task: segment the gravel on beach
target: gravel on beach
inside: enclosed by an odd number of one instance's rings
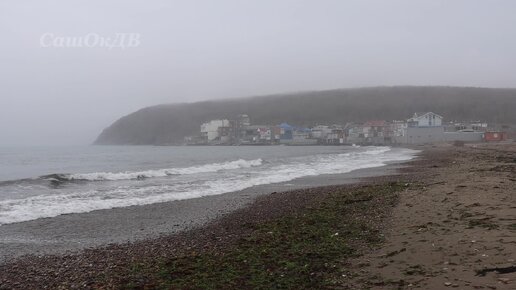
[[[482,144],[456,148],[449,145],[424,147],[422,158],[410,162],[396,174],[368,178],[356,184],[336,185],[270,193],[257,198],[246,206],[225,214],[201,227],[156,238],[87,249],[82,252],[63,255],[23,257],[0,267],[0,289],[24,289],[117,288],[130,285],[135,288],[159,288],[152,273],[145,270],[161,270],[162,263],[183,257],[198,257],[208,252],[223,258],[241,241],[252,235],[260,225],[290,216],[299,215],[318,207],[335,194],[350,194],[370,188],[395,184],[406,184],[407,188],[398,192],[394,203],[392,197],[380,195],[371,200],[363,199],[369,209],[346,213],[344,223],[349,220],[355,220],[385,235],[385,240],[380,243],[357,239],[352,245],[354,254],[334,265],[343,271],[332,282],[333,288],[352,289],[408,289],[415,287],[426,289],[442,289],[446,287],[459,287],[471,289],[514,289],[516,243],[514,222],[515,218],[516,146],[512,144],[496,145]]]

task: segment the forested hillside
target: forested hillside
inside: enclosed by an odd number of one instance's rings
[[[191,103],[159,105],[145,108],[121,118],[104,130],[98,137],[94,144],[125,144],[136,145],[151,144],[156,145],[181,143],[184,137],[198,133],[200,124],[212,119],[233,118],[239,114],[248,114],[253,124],[276,124],[287,122],[296,125],[309,126],[317,124],[344,124],[348,122],[358,122],[374,119],[398,120],[408,118],[416,111],[432,111],[445,117],[445,121],[454,120],[478,120],[508,124],[516,124],[516,89],[467,88],[463,87],[375,87],[371,88],[347,89],[309,92]]]

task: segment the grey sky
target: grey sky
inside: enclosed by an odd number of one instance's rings
[[[516,87],[516,1],[431,0],[427,1],[347,0],[270,0],[100,1],[0,0],[0,144],[90,144],[99,132],[119,117],[145,106],[157,104],[244,96],[293,91],[379,85],[446,85],[500,87]],[[41,47],[40,39],[46,32],[59,36],[83,36],[92,33],[111,38],[119,32],[139,33],[141,44],[137,47],[108,49],[104,47],[87,48]]]

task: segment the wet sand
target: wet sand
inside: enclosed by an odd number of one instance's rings
[[[474,144],[463,147],[444,146],[426,151],[421,162],[413,162],[413,169],[421,176],[422,186],[401,193],[399,205],[394,208],[392,216],[387,220],[386,243],[352,262],[345,283],[359,289],[443,289],[447,288],[466,289],[516,289],[516,143],[494,144]]]
[[[24,255],[64,254],[115,243],[123,243],[149,239],[172,234],[191,229],[200,227],[217,218],[250,204],[259,196],[273,192],[277,192],[328,185],[350,184],[366,177],[394,174],[403,165],[399,163],[392,163],[387,166],[357,170],[346,174],[326,175],[302,178],[287,182],[253,187],[241,191],[212,196],[147,205],[94,211],[89,213],[71,214],[0,226],[0,265]]]

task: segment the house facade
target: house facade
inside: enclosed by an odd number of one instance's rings
[[[204,123],[202,124],[200,129],[201,137],[207,142],[213,141],[221,136],[221,130],[219,130],[219,128],[224,127],[230,127],[230,122],[226,119],[222,119],[224,120],[211,120],[210,122]]]
[[[504,141],[508,139],[507,133],[506,132],[498,131],[490,131],[484,133],[484,140],[487,142],[500,141]]]
[[[414,113],[413,117],[407,120],[408,127],[438,127],[442,126],[442,123],[443,117],[439,115],[432,112],[425,112],[423,113]]]
[[[426,112],[422,113],[415,113],[406,123],[406,127],[398,125],[398,128],[402,128],[403,132],[401,133],[398,132],[394,138],[396,143],[407,144],[417,144],[440,143],[445,141],[444,130],[442,123],[443,117],[432,112]]]
[[[389,121],[381,120],[372,120],[362,123],[348,123],[344,126],[340,125],[324,125],[320,124],[310,128],[295,126],[285,123],[278,125],[253,125],[248,115],[242,114],[231,120],[223,119],[210,121],[201,125],[201,134],[194,136],[185,137],[185,145],[274,145],[278,144],[293,145],[333,145],[352,144],[375,145],[412,144],[428,144],[460,141],[465,142],[504,141],[510,137],[504,129],[508,129],[508,125],[502,125],[502,129],[495,127],[488,127],[487,123],[479,121],[455,121],[444,124],[442,116],[432,112],[414,113],[410,119]]]

